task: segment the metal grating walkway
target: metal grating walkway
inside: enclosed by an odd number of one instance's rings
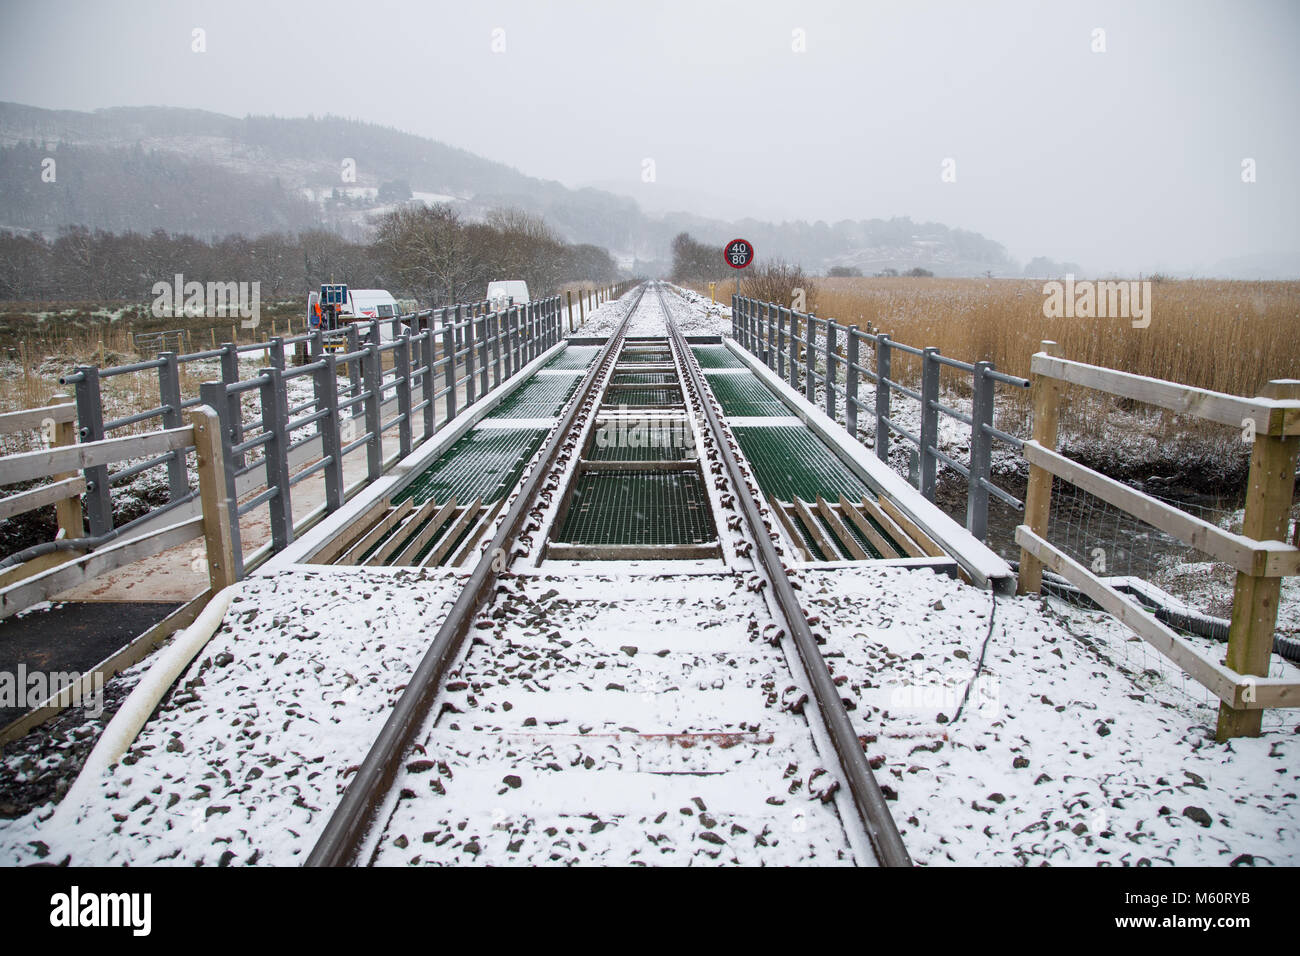
[[[638,408],[683,406],[684,398],[680,388],[675,386],[609,389],[605,394],[604,407],[627,407]]]
[[[601,350],[601,346],[582,346],[568,345],[562,352],[548,363],[545,368],[550,369],[583,370],[588,369]]]
[[[790,410],[752,373],[707,376],[708,383],[726,416],[765,417],[791,415]]]
[[[690,347],[702,369],[737,368],[745,368],[744,364],[727,346],[720,344],[716,345],[698,345]]]
[[[506,398],[491,414],[495,418],[545,418],[557,416],[581,379],[581,373],[576,372],[571,375],[539,376],[531,379]]]
[[[744,454],[754,469],[756,477],[764,494],[790,503],[796,496],[814,502],[819,494],[836,502],[841,493],[853,501],[869,494],[867,487],[847,470],[845,465],[806,427],[735,426],[734,431]]]
[[[485,504],[494,501],[513,488],[526,464],[536,451],[547,433],[546,429],[493,429],[475,429],[458,440],[429,468],[402,491],[394,501],[413,498],[416,504],[422,504],[432,497],[442,504],[454,496],[462,505],[480,497]]]
[[[677,383],[676,373],[666,372],[617,372],[611,377],[610,385],[627,385],[631,384],[650,385],[668,385]]]
[[[579,475],[567,517],[552,540],[563,543],[594,545],[668,545],[699,544],[715,541],[717,536],[707,493],[700,475],[692,471],[623,473],[591,472]]]

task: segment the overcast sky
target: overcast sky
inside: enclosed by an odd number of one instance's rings
[[[838,220],[905,215],[978,231],[1004,243],[1019,260],[1042,254],[1105,270],[1199,269],[1235,256],[1281,254],[1300,264],[1300,5],[1294,2],[950,3],[780,2],[577,2],[573,0],[431,3],[233,0],[2,2],[0,6],[0,99],[51,108],[86,109],[125,105],[196,107],[229,114],[340,115],[395,126],[573,186],[594,184],[640,196],[648,208],[668,206],[736,217]],[[206,30],[206,53],[190,50],[195,27]],[[643,160],[654,160],[655,183],[642,183]],[[1246,159],[1254,160],[1256,182],[1241,181]],[[942,181],[947,158],[956,181]]]

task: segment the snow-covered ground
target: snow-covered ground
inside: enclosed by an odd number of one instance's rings
[[[1300,862],[1300,738],[1295,711],[1268,711],[1264,737],[1217,744],[1213,738],[1216,708],[1206,703],[1206,693],[1109,616],[1035,598],[997,598],[939,574],[881,568],[806,573],[805,607],[820,614],[832,667],[855,706],[851,714],[879,767],[877,778],[895,794],[891,806],[915,861],[927,864],[1221,865],[1250,862],[1294,865]],[[1300,671],[1275,657],[1272,671],[1297,679]],[[988,650],[978,679],[975,668],[986,638]],[[969,700],[956,721],[957,707],[970,685]]]

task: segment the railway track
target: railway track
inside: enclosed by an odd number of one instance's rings
[[[660,287],[643,288],[566,408],[457,600],[306,861],[308,865],[399,864],[465,861],[538,863],[817,863],[909,865],[908,857],[775,546],[754,486],[741,463]],[[624,471],[709,487],[695,544],[577,545],[554,541],[574,507],[592,508],[596,495],[575,506],[576,482]],[[680,404],[652,413],[657,421],[680,413],[689,447],[670,462],[592,462],[596,424],[635,391],[610,384],[656,374],[656,388],[680,388]],[[682,569],[636,574],[622,560],[659,556]],[[627,339],[630,324],[642,335],[657,311],[662,312],[664,336]],[[571,573],[574,559],[585,561],[583,574]]]

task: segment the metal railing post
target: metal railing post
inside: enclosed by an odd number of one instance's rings
[[[368,477],[372,482],[382,475],[382,435],[380,431],[381,423],[382,384],[379,345],[372,340],[366,347],[363,362],[365,428],[369,436],[367,446]]]
[[[419,335],[423,342],[421,351],[423,371],[421,381],[423,393],[422,399],[423,403],[424,439],[431,437],[436,429],[435,401],[436,385],[435,371],[436,333],[431,324]]]
[[[75,383],[75,397],[77,410],[79,439],[83,444],[104,439],[102,399],[98,366],[77,366],[81,376]],[[112,530],[113,522],[110,482],[107,465],[100,465],[82,470],[87,487],[83,496],[91,537],[98,536]]]
[[[815,317],[810,313],[805,316],[805,327],[806,343],[804,351],[805,371],[805,397],[810,402],[815,403],[816,395],[815,371],[816,355],[816,324]]]
[[[854,439],[858,439],[858,413],[859,355],[860,331],[855,327],[847,327],[847,351],[845,383],[845,402],[847,430]]]
[[[412,398],[410,347],[410,337],[404,334],[398,339],[394,352],[394,361],[399,420],[398,430],[399,442],[399,458],[404,459],[412,452],[412,434],[411,411],[413,403]]]
[[[981,361],[975,364],[972,409],[972,423],[967,514],[966,527],[979,541],[986,541],[987,535],[989,492],[986,483],[991,481],[991,460],[992,436],[988,430],[993,424],[995,382],[986,373],[993,370],[993,362]]]
[[[288,436],[287,400],[283,378],[283,370],[271,366],[260,371],[263,378],[260,388],[262,428],[270,437],[263,447],[267,488],[277,490],[268,502],[272,535],[272,550],[277,553],[293,542],[292,512],[287,454]]]
[[[333,512],[342,506],[344,493],[341,431],[337,385],[337,356],[332,351],[312,359],[324,363],[313,374],[313,384],[317,411],[325,411],[326,417],[318,421],[317,426],[322,438],[322,454],[328,461],[324,468],[324,476],[327,512]]]
[[[936,406],[939,396],[940,363],[934,358],[940,349],[932,346],[924,348],[922,360],[922,381],[921,385],[922,409],[919,456],[920,471],[918,488],[927,500],[934,500],[938,459],[934,452],[937,445],[938,410]]]
[[[446,399],[446,421],[451,421],[456,415],[457,404],[456,387],[456,365],[454,324],[448,321],[447,310],[444,310],[442,335],[443,341],[443,360],[445,364],[445,379],[444,388],[447,392]]]
[[[892,359],[889,334],[881,333],[876,338],[876,373],[877,377],[875,398],[876,420],[876,434],[875,451],[878,458],[887,462],[890,443],[890,427],[888,423],[891,405],[891,363]]]
[[[282,336],[276,336],[270,339],[268,360],[271,365],[279,370],[284,371],[286,367],[286,359],[284,345],[284,340]]]
[[[473,339],[473,328],[474,320],[472,308],[468,313],[462,308],[458,306],[457,311],[458,323],[463,321],[464,326],[465,380],[466,393],[465,398],[466,407],[472,405],[476,399],[475,362],[475,343]]]
[[[164,363],[158,367],[160,404],[164,408],[161,417],[162,426],[167,429],[183,427],[185,423],[181,407],[182,401],[180,388],[178,354],[173,351],[161,352],[158,357]],[[169,492],[169,500],[174,502],[189,493],[186,456],[182,450],[176,450],[167,464]]]
[[[229,389],[222,397],[225,410],[220,417],[228,433],[229,442],[224,449],[226,463],[231,463],[230,444],[237,444],[243,441],[243,420],[241,393],[229,393]],[[236,383],[240,380],[238,347],[235,341],[223,343],[221,361],[222,384],[228,386]],[[242,452],[234,456],[233,464],[237,468],[243,468],[246,463],[246,456]]]
[[[789,378],[790,386],[796,391],[800,391],[798,374],[799,354],[798,314],[791,309],[783,309],[787,312],[789,319]]]
[[[361,361],[358,357],[348,362],[349,383],[349,397],[354,399],[361,395]],[[357,353],[360,349],[360,339],[358,325],[353,323],[346,325],[347,353]],[[358,404],[353,404],[350,409],[350,416],[354,418],[360,416],[362,412]]]
[[[502,329],[502,314],[499,310],[494,312],[490,315],[493,362],[493,388],[499,387],[502,380],[502,343],[501,339]]]
[[[242,546],[237,505],[236,476],[237,466],[231,453],[232,437],[236,423],[232,417],[228,391],[225,382],[205,382],[200,384],[200,399],[203,404],[214,409],[218,415],[224,477],[222,486],[223,494],[221,505],[227,510],[232,542],[234,580],[241,580],[244,575]]]
[[[775,368],[778,378],[784,381],[786,376],[786,361],[785,352],[787,347],[786,340],[786,331],[785,310],[778,305],[776,309],[776,326],[777,330],[776,347],[776,363]]]
[[[490,369],[489,351],[490,347],[487,336],[488,328],[488,317],[486,311],[477,320],[476,337],[479,351],[478,362],[480,380],[479,384],[479,396],[484,395],[489,391]]]
[[[825,348],[826,364],[825,376],[826,393],[825,404],[826,414],[834,421],[836,416],[836,405],[835,386],[837,357],[836,353],[837,341],[837,324],[829,317],[826,321],[826,344]]]

